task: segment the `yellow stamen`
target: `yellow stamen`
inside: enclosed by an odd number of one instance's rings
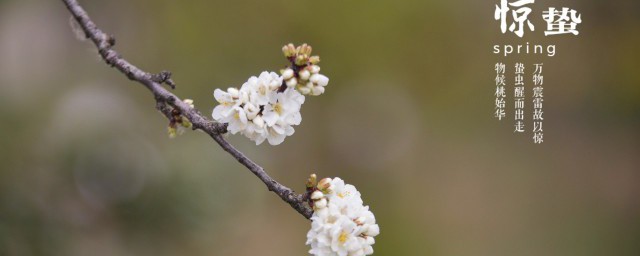
[[[345,231],[341,231],[343,232],[341,233],[338,239],[341,244],[344,244],[346,241],[348,237],[348,235]]]
[[[338,193],[337,196],[341,198],[343,198],[350,195],[350,193],[348,192],[340,192],[342,193]]]
[[[278,103],[274,105],[274,111],[280,115],[282,114],[283,108],[282,110],[282,105],[279,103]]]

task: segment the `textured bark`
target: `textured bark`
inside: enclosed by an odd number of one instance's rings
[[[192,108],[161,85],[166,84],[175,89],[175,83],[170,79],[171,73],[167,71],[163,71],[158,74],[154,74],[143,71],[120,56],[116,51],[112,49],[115,44],[115,38],[99,29],[76,0],[63,0],[67,7],[86,35],[96,46],[100,55],[107,64],[115,68],[132,80],[138,82],[151,91],[156,101],[156,108],[168,118],[172,119],[172,111],[177,110],[191,122],[194,130],[200,130],[206,133],[226,151],[248,169],[266,185],[269,191],[273,192],[306,218],[310,218],[313,212],[306,202],[304,194],[297,194],[291,189],[279,183],[268,175],[264,169],[235,148],[221,135],[226,132],[226,125],[209,120],[196,110]]]

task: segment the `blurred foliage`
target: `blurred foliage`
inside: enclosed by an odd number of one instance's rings
[[[178,85],[175,94],[192,99],[204,114],[214,107],[213,89],[241,85],[248,77],[264,70],[277,70],[286,64],[279,50],[284,43],[310,43],[321,57],[323,72],[332,78],[326,94],[308,101],[303,108],[304,121],[280,147],[257,146],[237,135],[229,139],[282,183],[302,192],[309,172],[324,176],[339,176],[358,187],[377,217],[382,230],[375,247],[376,255],[638,255],[640,251],[640,159],[640,73],[637,65],[640,22],[638,1],[536,1],[534,14],[551,5],[571,6],[583,14],[579,37],[544,38],[540,29],[522,39],[500,34],[493,12],[497,1],[190,1],[115,0],[82,2],[96,23],[117,38],[116,49],[126,58],[147,71],[171,70]],[[167,121],[156,112],[148,91],[101,63],[91,43],[78,41],[69,27],[69,15],[60,1],[4,0],[0,4],[0,162],[0,255],[303,255],[308,249],[304,244],[309,223],[271,193],[256,178],[202,134],[193,131],[170,141],[166,134]],[[545,144],[535,146],[528,136],[514,135],[509,121],[493,120],[493,65],[498,61],[519,62],[545,62]],[[504,58],[492,54],[493,44],[522,44],[527,42],[558,45],[556,57],[525,55]]]

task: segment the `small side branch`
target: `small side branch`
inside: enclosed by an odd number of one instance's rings
[[[171,113],[174,109],[178,111],[192,123],[194,130],[200,130],[206,133],[226,151],[247,168],[267,186],[268,190],[277,194],[280,198],[309,220],[313,212],[306,202],[304,194],[297,194],[291,189],[279,183],[268,175],[264,169],[235,148],[222,136],[226,131],[226,125],[208,120],[203,115],[180,99],[162,86],[163,82],[173,89],[176,85],[171,78],[171,72],[163,71],[158,74],[154,74],[143,71],[123,58],[112,48],[116,42],[114,36],[108,35],[98,28],[85,11],[76,0],[63,0],[67,8],[83,30],[88,38],[95,44],[103,60],[109,65],[117,69],[131,80],[138,82],[151,91],[156,101],[156,108],[168,118],[171,118]]]

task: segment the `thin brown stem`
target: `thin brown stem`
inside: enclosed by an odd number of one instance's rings
[[[67,7],[86,35],[96,46],[103,60],[109,65],[115,68],[132,80],[140,83],[152,92],[156,101],[156,108],[168,118],[171,118],[171,109],[177,110],[191,122],[194,130],[200,130],[206,133],[226,151],[247,168],[267,186],[268,190],[277,194],[281,199],[289,204],[307,219],[311,217],[313,211],[306,203],[304,194],[297,194],[291,189],[279,183],[268,175],[265,170],[231,145],[222,135],[226,130],[226,125],[209,120],[196,110],[192,108],[162,86],[162,82],[175,89],[175,84],[170,77],[171,72],[165,71],[155,74],[143,71],[120,56],[113,48],[116,39],[100,30],[76,0],[63,0]]]

